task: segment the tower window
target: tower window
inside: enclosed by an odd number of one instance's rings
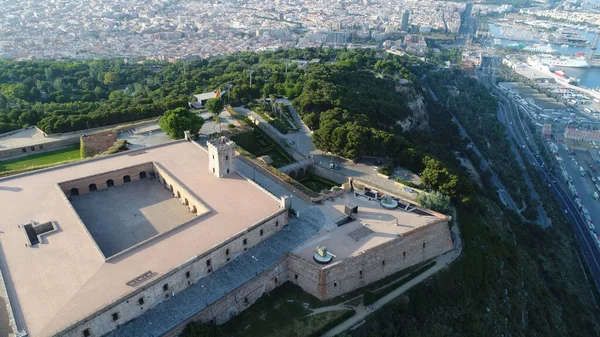
[[[249,302],[248,298],[244,298],[244,301],[247,306],[249,303]]]
[[[186,278],[189,278],[190,276],[190,272],[188,271],[187,270],[185,274]]]
[[[298,279],[298,274],[295,274],[294,279],[298,280],[296,279]]]
[[[228,249],[226,249],[225,254],[228,255],[230,254],[230,250]]]
[[[112,317],[113,321],[117,321],[119,318],[119,314],[120,313],[116,312],[112,314]]]
[[[211,266],[211,260],[209,259],[206,260],[206,265],[209,266]]]
[[[383,260],[382,263],[383,266],[385,266],[385,260]]]
[[[229,169],[227,169],[227,173],[229,173]]]
[[[144,303],[144,298],[142,297],[138,299],[138,303],[139,305],[143,305]]]
[[[337,287],[337,283],[334,282],[333,286],[336,287]]]
[[[424,249],[426,247],[426,243],[424,241],[423,246]]]
[[[228,156],[226,156],[226,160],[228,160]]]
[[[163,285],[163,290],[166,291],[169,289],[168,283],[167,283]]]
[[[259,233],[261,237],[262,235],[263,237],[263,229],[261,229]]]
[[[277,220],[275,226],[276,227],[278,227],[279,222]]]
[[[247,240],[245,237],[243,240],[243,245],[246,245],[247,244]]]
[[[92,335],[91,334],[89,328],[84,330],[83,331],[83,335],[84,337],[88,337]]]
[[[406,257],[406,252],[403,252],[403,257]]]

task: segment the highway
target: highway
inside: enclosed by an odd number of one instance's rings
[[[491,68],[482,70],[481,79],[499,99],[502,103],[500,107],[500,119],[504,122],[508,121],[507,127],[511,138],[523,149],[526,156],[526,160],[535,166],[536,170],[547,185],[565,212],[566,217],[573,226],[575,235],[580,243],[581,250],[596,284],[600,288],[600,251],[587,226],[585,219],[574,202],[571,195],[565,191],[559,181],[556,180],[548,168],[544,164],[542,158],[536,155],[538,149],[529,132],[529,129],[518,113],[519,109],[526,111],[528,107],[520,105],[518,100],[511,98],[496,85],[496,71],[500,61],[496,60],[491,62]]]

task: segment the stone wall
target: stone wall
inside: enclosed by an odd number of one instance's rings
[[[302,261],[298,261],[298,257],[290,259],[289,267],[292,274],[304,275],[297,282],[305,291],[322,300],[331,299],[369,284],[394,273],[443,254],[453,249],[452,241],[447,221],[444,219],[429,225],[417,228],[393,240],[372,248],[357,256],[348,258],[342,261],[326,266],[317,274],[314,268],[319,268],[315,263],[314,267]]]
[[[220,324],[224,323],[234,316],[245,310],[257,301],[261,297],[286,281],[289,280],[286,266],[287,262],[286,257],[282,257],[271,267],[209,306],[186,320],[164,335],[164,337],[176,337],[182,332],[189,323],[197,321]]]
[[[123,185],[128,176],[130,182],[140,180],[141,176],[149,177],[154,176],[155,169],[152,162],[151,162],[116,170],[105,172],[101,174],[89,176],[74,180],[63,182],[58,184],[68,198],[73,195],[83,195],[95,190],[103,190],[107,188],[111,185],[111,180],[113,186],[118,186]]]
[[[164,336],[173,337],[178,336],[187,324],[196,321],[211,323],[222,324],[251,305],[263,295],[286,281],[290,281],[321,300],[331,299],[372,283],[401,270],[436,257],[449,251],[453,248],[447,221],[442,218],[439,222],[418,228],[406,233],[404,237],[395,239],[382,245],[375,247],[356,257],[350,258],[326,267],[305,260],[291,253],[279,260],[271,267],[209,306],[183,322]]]
[[[216,244],[214,248],[209,251],[197,256],[167,273],[162,275],[153,275],[147,283],[138,285],[136,290],[86,318],[73,324],[56,335],[71,337],[80,337],[84,335],[84,331],[88,330],[91,336],[101,336],[115,329],[133,319],[185,289],[202,278],[213,272],[244,252],[282,229],[287,223],[288,212],[286,208],[281,210],[235,235],[226,241]],[[285,269],[277,265],[245,284],[236,291],[229,294],[200,312],[202,319],[213,320],[220,323],[224,322],[248,306],[266,292],[270,291],[277,285],[285,281]],[[243,299],[248,298],[248,305]]]
[[[117,141],[118,131],[105,131],[92,134],[87,134],[80,137],[81,145],[83,149],[83,157],[91,157],[106,151]]]
[[[36,153],[52,150],[73,145],[78,144],[80,142],[79,138],[70,138],[66,139],[61,139],[53,141],[41,143],[29,146],[24,147],[0,150],[0,159],[5,159],[18,156]]]
[[[271,180],[284,188],[297,197],[308,203],[312,203],[311,197],[297,188],[286,182],[275,174],[264,168],[260,165],[256,163],[252,160],[247,158],[242,155],[237,155],[237,158],[242,161],[249,166],[255,169],[260,173],[265,176],[271,178]]]
[[[346,176],[329,169],[323,168],[317,165],[313,165],[308,167],[308,171],[311,173],[329,180],[341,185],[348,182],[349,178],[349,177]]]
[[[168,189],[173,195],[175,197],[193,213],[197,214],[199,210],[203,209],[204,205],[196,195],[191,191],[174,176],[170,174],[167,170],[157,163],[153,163],[153,170],[156,176],[164,187]]]
[[[285,139],[281,133],[274,127],[270,124],[261,122],[257,117],[250,113],[248,115],[248,119],[259,128],[264,132],[274,141],[280,146],[297,161],[305,159],[305,156],[299,153],[294,147],[287,143]]]

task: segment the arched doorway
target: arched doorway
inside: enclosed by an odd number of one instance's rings
[[[97,187],[96,184],[93,183],[89,185],[88,188],[90,192],[95,191],[97,191]]]
[[[171,185],[169,185],[169,189],[172,193],[173,191],[173,186]]]
[[[70,191],[70,196],[78,196],[79,194],[79,192],[77,188],[71,188]]]
[[[114,185],[114,181],[112,179],[108,179],[106,182],[107,187],[113,187]]]
[[[145,179],[147,177],[147,173],[144,171],[140,172],[139,175],[140,179]]]
[[[181,199],[181,195],[179,191],[177,191],[177,198],[180,199]]]
[[[189,206],[189,203],[187,198],[185,198],[185,205],[188,206]]]
[[[192,207],[192,212],[195,214],[197,214],[197,209],[195,205],[193,206]]]
[[[129,175],[125,175],[123,178],[123,182],[126,183],[132,182],[131,181],[131,177]]]

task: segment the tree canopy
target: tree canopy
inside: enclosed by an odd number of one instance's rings
[[[180,139],[184,137],[184,131],[190,131],[191,135],[195,135],[198,133],[204,122],[202,118],[184,108],[178,108],[171,110],[167,110],[164,115],[160,118],[159,125],[164,132],[172,139]]]
[[[207,99],[206,106],[205,104],[206,109],[210,111],[213,116],[217,116],[221,113],[224,108],[224,102],[219,98],[212,98],[208,100]]]

